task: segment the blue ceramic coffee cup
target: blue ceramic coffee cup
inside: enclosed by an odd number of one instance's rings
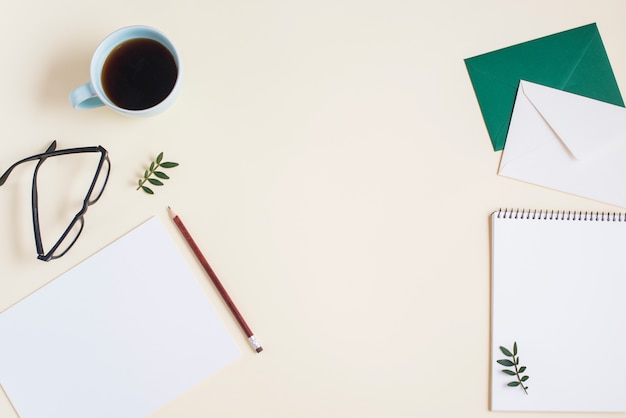
[[[90,66],[90,81],[74,89],[70,94],[70,102],[75,109],[89,109],[106,106],[124,115],[137,116],[150,116],[160,113],[171,105],[179,92],[182,78],[182,66],[176,49],[169,39],[161,32],[151,27],[138,25],[122,28],[112,33],[103,40],[93,54]]]

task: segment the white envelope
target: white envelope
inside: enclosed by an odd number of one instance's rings
[[[498,174],[504,176],[626,208],[626,109],[618,106],[526,81],[521,81],[518,90],[504,150],[502,155]]]

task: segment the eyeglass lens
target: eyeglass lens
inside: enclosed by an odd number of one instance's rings
[[[84,216],[81,216],[71,223],[71,224],[66,231],[55,245],[49,252],[47,257],[39,257],[45,259],[55,259],[60,257],[64,255],[74,244],[76,242],[82,231],[84,226]]]
[[[102,165],[96,174],[93,184],[94,185],[88,200],[89,205],[93,204],[99,200],[103,192],[109,177],[110,171],[110,162],[107,156],[102,161]]]
[[[88,207],[99,200],[107,183],[110,170],[110,162],[106,154],[102,154],[86,195],[79,208],[75,209],[76,214],[67,227],[60,236],[58,232],[53,236],[59,237],[51,246],[47,247],[42,243],[38,250],[40,259],[45,260],[49,260],[58,258],[62,256],[74,245],[81,233],[84,227],[84,215]],[[42,165],[42,167],[46,165],[50,159],[46,159]],[[76,155],[70,155],[66,157],[71,157]],[[38,224],[37,219],[34,224]]]

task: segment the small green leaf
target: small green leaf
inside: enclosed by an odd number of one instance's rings
[[[501,350],[503,354],[509,357],[513,357],[513,355],[509,350],[502,346],[500,346],[500,350]]]
[[[159,167],[164,168],[172,168],[178,166],[178,163],[169,161],[163,162],[164,153],[160,151],[155,160],[151,162],[148,170],[145,170],[143,178],[138,180],[138,185],[137,190],[142,189],[147,193],[154,194],[154,191],[148,187],[144,186],[144,184],[148,183],[155,186],[162,186],[165,184],[160,180],[167,180],[171,178],[162,171],[157,171]]]
[[[526,395],[528,395],[527,388],[523,383],[530,378],[521,374],[527,370],[526,366],[520,366],[520,356],[518,356],[518,346],[515,340],[511,351],[502,346],[499,347],[503,354],[504,354],[511,359],[505,359],[497,360],[497,363],[504,366],[513,369],[507,369],[501,370],[503,373],[516,379],[506,384],[511,387],[520,387]]]

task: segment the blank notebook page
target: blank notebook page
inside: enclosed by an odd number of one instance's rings
[[[152,218],[28,297],[0,314],[0,382],[21,418],[103,418],[144,417],[185,392],[237,358],[241,354],[158,218]]]
[[[623,360],[626,350],[626,224],[624,215],[552,213],[521,211],[500,211],[492,214],[492,307],[491,374],[491,408],[495,411],[626,411],[626,364]],[[518,368],[525,366],[527,393],[519,386],[507,386],[518,377],[505,374],[502,369],[515,370],[500,364],[496,360],[509,359],[498,347],[503,346],[511,351],[517,342]]]

